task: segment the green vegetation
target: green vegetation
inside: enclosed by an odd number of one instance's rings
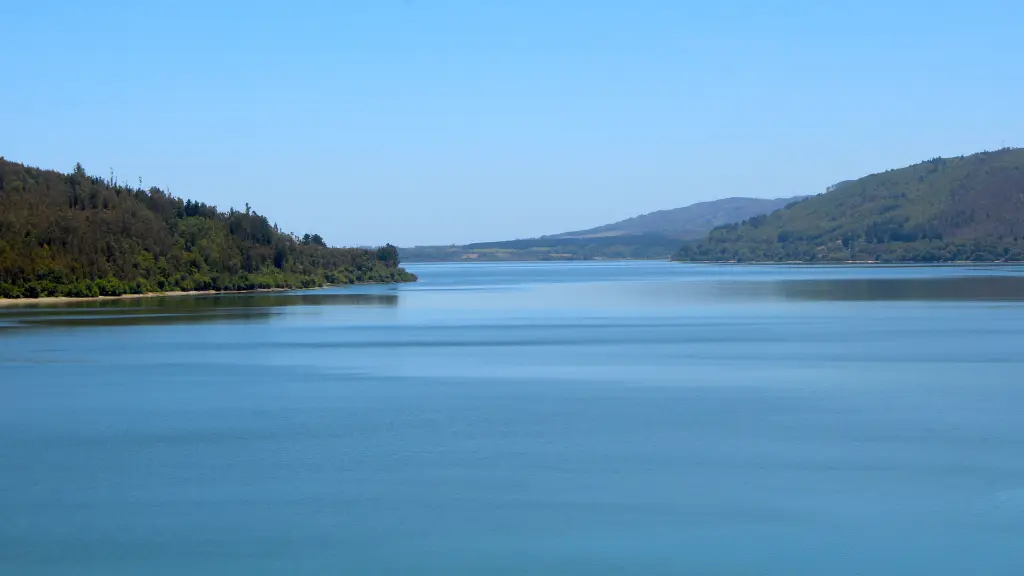
[[[70,175],[30,167],[0,159],[0,298],[60,296],[73,297],[114,296],[131,293],[214,290],[231,291],[277,288],[308,288],[331,284],[414,281],[416,277],[399,267],[399,251],[391,244],[375,250],[328,247],[319,235],[309,233],[300,238],[280,231],[265,217],[252,210],[220,212],[213,206],[174,197],[154,187],[144,191],[88,175],[79,164]]]
[[[717,225],[740,221],[751,216],[771,212],[792,202],[795,198],[783,199],[728,198],[675,209],[659,211],[591,229],[537,238],[497,242],[478,243],[460,246],[423,246],[402,249],[406,259],[413,261],[445,261],[468,260],[473,261],[631,259],[667,259],[677,252],[680,240],[701,238]]]
[[[955,158],[936,158],[905,168],[888,171],[832,186],[827,192],[795,203],[771,214],[750,218],[741,223],[719,226],[706,239],[685,244],[675,258],[684,261],[777,261],[825,262],[834,261],[927,262],[971,261],[984,262],[1024,260],[1024,149],[1010,148]]]

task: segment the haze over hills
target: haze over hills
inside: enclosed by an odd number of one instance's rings
[[[698,203],[684,207],[652,212],[590,229],[553,235],[543,238],[591,238],[611,236],[657,234],[672,238],[687,239],[701,238],[715,227],[744,220],[753,216],[770,213],[805,197],[800,196],[790,198],[768,199],[734,197]]]
[[[675,258],[688,261],[911,261],[932,262],[955,261],[1024,261],[1024,148],[1006,148],[953,158],[936,158],[900,169],[890,170],[832,186],[829,191],[778,211],[714,229],[704,241],[685,244]]]
[[[805,197],[770,199],[731,197],[668,210],[662,210],[585,230],[557,234],[528,239],[476,243],[459,246],[420,246],[401,249],[406,261],[493,260],[537,260],[610,258],[667,259],[677,251],[681,241],[701,238],[716,226],[740,221],[761,214],[767,214]]]

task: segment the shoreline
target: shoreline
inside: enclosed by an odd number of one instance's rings
[[[0,307],[22,305],[45,304],[56,304],[105,301],[165,297],[198,296],[244,294],[314,290],[319,288],[265,288],[259,289],[236,291],[218,291],[214,290],[153,292],[138,294],[125,294],[117,296],[77,297],[58,297],[50,296],[34,298],[0,298]]]
[[[307,288],[262,288],[247,290],[220,291],[216,290],[151,292],[139,294],[125,294],[117,296],[77,297],[58,297],[50,296],[34,298],[0,298],[0,308],[21,305],[39,305],[120,300],[166,297],[229,295],[286,292],[304,292],[336,287],[395,284],[404,282],[356,282],[343,284],[326,284],[322,286]]]
[[[769,260],[765,261],[749,261],[739,262],[735,260],[679,260],[655,258],[644,259],[636,258],[592,258],[587,259],[527,260],[475,260],[471,259],[455,260],[436,260],[408,262],[414,265],[449,264],[537,263],[586,262],[665,262],[677,264],[784,265],[830,266],[855,265],[904,266],[910,265],[931,266],[1015,265],[1024,265],[1024,260],[1018,261],[945,261],[933,262],[899,261],[884,262],[876,260],[860,260],[808,262],[800,260],[784,261]]]

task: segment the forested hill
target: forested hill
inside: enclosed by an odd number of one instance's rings
[[[671,238],[688,239],[696,239],[704,236],[716,226],[738,222],[754,216],[770,213],[805,197],[799,197],[772,199],[737,197],[731,197],[711,201],[701,202],[679,208],[657,211],[637,216],[617,222],[585,230],[558,234],[545,238],[590,238],[627,235],[654,234]]]
[[[1008,148],[961,157],[934,159],[910,166],[839,183],[828,191],[771,214],[714,229],[705,240],[684,245],[676,259],[687,261],[847,261],[932,262],[955,261],[1024,261],[1024,148]]]
[[[0,298],[57,296],[82,297],[148,292],[316,287],[325,284],[410,281],[416,278],[399,267],[399,252],[391,244],[376,250],[327,247],[319,235],[294,236],[282,232],[265,217],[248,208],[223,212],[203,203],[179,199],[156,188],[144,190],[109,182],[86,173],[79,164],[70,175],[26,166],[0,158]]]

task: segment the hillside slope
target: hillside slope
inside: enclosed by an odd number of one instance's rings
[[[659,211],[591,229],[534,238],[492,242],[484,242],[458,246],[420,246],[401,249],[407,261],[502,261],[621,259],[667,259],[676,253],[682,240],[703,237],[715,226],[725,223],[737,222],[752,216],[772,212],[803,197],[782,199],[729,198],[696,204],[681,208]]]
[[[245,211],[219,212],[215,207],[171,196],[154,187],[148,191],[108,182],[87,174],[79,164],[70,175],[30,167],[0,159],[0,298],[59,296],[84,297],[148,292],[311,287],[331,283],[411,281],[416,278],[399,267],[398,251],[391,245],[376,250],[328,248],[317,234],[299,238],[279,231],[267,218],[246,207]]]
[[[842,183],[821,194],[769,215],[753,217],[741,223],[718,227],[704,240],[684,245],[676,259],[694,261],[836,261],[859,260],[930,262],[1024,260],[1024,149],[1006,149],[953,158],[940,158]]]
[[[658,211],[637,216],[617,222],[585,230],[552,235],[544,238],[588,238],[625,235],[652,234],[681,239],[693,239],[703,237],[713,228],[722,225],[741,221],[754,216],[770,213],[804,197],[768,199],[737,197],[731,197],[712,201],[702,202],[679,208]]]

